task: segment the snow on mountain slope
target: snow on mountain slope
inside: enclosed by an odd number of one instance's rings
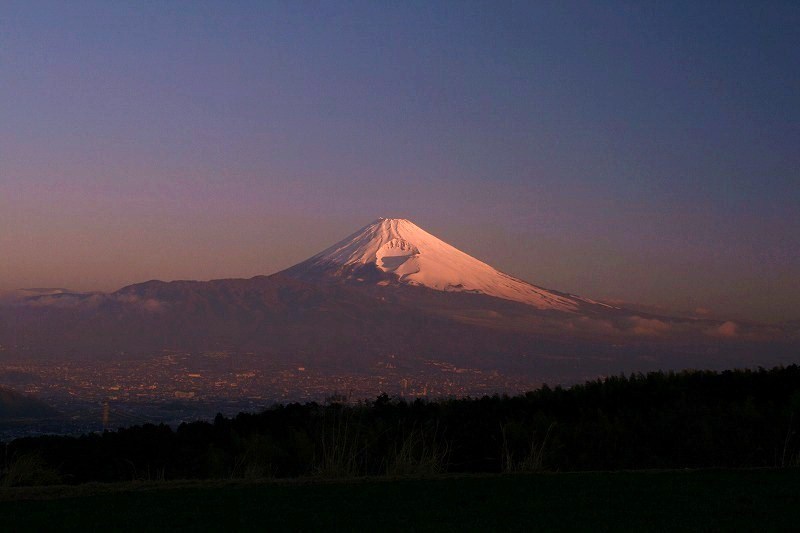
[[[380,218],[345,239],[307,260],[285,271],[287,275],[308,279],[326,276],[358,278],[359,272],[365,268],[374,267],[385,273],[394,275],[400,283],[420,286],[442,291],[472,292],[524,303],[540,309],[550,309],[564,311],[577,311],[582,304],[605,305],[580,297],[556,292],[538,287],[501,272],[437,238],[406,219]]]

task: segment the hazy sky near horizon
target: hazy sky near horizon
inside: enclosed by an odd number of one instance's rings
[[[683,310],[703,307],[723,316],[769,320],[800,319],[800,5],[796,2],[201,2],[47,2],[6,0],[0,4],[0,289],[36,286],[107,290],[150,279],[208,279],[273,273],[308,257],[380,216],[407,217],[433,234],[504,271],[543,286],[596,298],[636,302]]]

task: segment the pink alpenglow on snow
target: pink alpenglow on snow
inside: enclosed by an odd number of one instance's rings
[[[447,292],[471,292],[524,303],[538,308],[565,311],[577,311],[581,304],[606,305],[578,296],[555,292],[531,284],[499,271],[487,264],[459,250],[422,229],[409,220],[394,218],[380,218],[348,237],[307,260],[289,269],[286,273],[304,278],[314,278],[324,275],[358,279],[359,272],[366,268],[376,267],[381,272],[396,276],[398,282]]]

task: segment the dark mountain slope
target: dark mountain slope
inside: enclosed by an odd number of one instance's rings
[[[47,418],[57,415],[57,412],[51,407],[37,399],[22,394],[8,388],[0,387],[0,422],[20,419]]]

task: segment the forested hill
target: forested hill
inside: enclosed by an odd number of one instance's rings
[[[13,474],[16,462],[36,466],[40,480],[56,477],[66,483],[140,479],[202,479],[213,478],[432,474],[445,472],[562,471],[672,468],[800,466],[800,367],[794,365],[773,370],[661,373],[614,377],[568,388],[543,388],[520,396],[432,401],[392,399],[384,395],[371,402],[349,405],[333,403],[277,406],[258,414],[241,414],[231,419],[218,415],[214,421],[184,424],[174,430],[166,426],[148,425],[81,437],[41,437],[20,439],[10,443],[7,471]]]

